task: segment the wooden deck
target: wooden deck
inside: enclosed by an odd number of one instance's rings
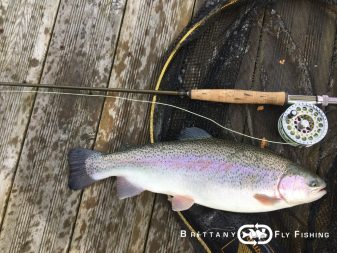
[[[185,252],[194,252],[190,241],[179,236],[180,226],[165,196],[145,193],[135,198],[121,201],[117,200],[114,179],[105,180],[81,192],[69,190],[67,184],[68,167],[67,156],[69,149],[76,147],[84,147],[111,152],[124,145],[136,145],[149,142],[149,106],[118,100],[54,95],[0,92],[0,253],[32,252],[79,253],[112,252]],[[164,53],[205,0],[0,0],[0,81],[41,83],[52,84],[59,83],[82,86],[101,87],[120,87],[153,89]],[[278,34],[269,14],[263,15],[251,36],[250,49],[242,65],[236,88],[264,89],[267,84],[279,85],[289,73],[293,73],[292,65],[285,64],[283,70],[272,67],[286,55],[292,55],[295,49],[302,52],[308,63],[298,62],[299,67],[307,63],[313,73],[304,80],[297,80],[297,74],[289,85],[299,84],[288,89],[293,93],[312,93],[336,95],[336,58],[337,53],[336,26],[337,15],[335,11],[321,11],[318,3],[308,6],[299,1],[279,1],[276,6],[277,15],[282,15],[291,32],[281,31],[280,36],[271,41],[268,32]],[[312,149],[278,150],[278,152],[299,162],[312,170],[324,174],[336,154],[336,110],[332,109],[328,114],[331,130],[326,141]],[[265,115],[246,108],[246,116],[242,113],[233,114],[229,120],[235,129],[254,135],[258,131],[263,135],[271,131],[268,125],[260,123]],[[308,206],[301,206],[289,212],[307,229]],[[280,215],[280,221],[286,221],[287,227],[295,229],[298,223]],[[300,248],[301,240],[291,243],[291,248]],[[294,49],[293,44],[300,44],[299,48]],[[288,45],[284,49],[278,45]]]
[[[12,93],[0,95],[0,227],[0,252],[157,252],[194,252],[189,241],[179,237],[180,229],[165,197],[147,193],[135,198],[122,201],[117,200],[114,179],[107,180],[83,191],[70,191],[67,186],[67,152],[74,147],[85,147],[105,151],[112,151],[124,144],[139,144],[148,142],[148,107],[112,99],[88,98],[77,98],[60,95],[38,95]],[[72,0],[29,0],[1,0],[0,5],[0,80],[51,84],[58,83],[97,87],[153,88],[161,58],[166,49],[188,22],[204,0]]]

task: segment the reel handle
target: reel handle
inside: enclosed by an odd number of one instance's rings
[[[259,104],[263,105],[267,104],[284,106],[287,102],[287,93],[283,92],[262,92],[246,90],[224,89],[199,89],[195,90],[191,90],[189,93],[189,97],[194,100],[198,100],[216,102],[236,104]]]

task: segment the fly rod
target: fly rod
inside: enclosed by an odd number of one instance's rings
[[[285,92],[264,92],[247,90],[225,89],[199,89],[172,91],[152,90],[138,89],[116,88],[85,87],[41,84],[19,83],[0,82],[0,86],[15,87],[24,87],[37,88],[56,89],[71,90],[93,92],[118,92],[116,93],[159,95],[173,96],[188,97],[193,100],[199,100],[204,101],[237,104],[256,104],[265,105],[267,104],[283,106],[288,104],[291,105],[299,103],[307,103],[326,106],[333,104],[337,104],[337,97],[330,97],[326,95],[320,96],[289,95]]]
[[[263,105],[268,104],[281,106],[290,105],[279,119],[278,126],[279,133],[284,140],[291,145],[296,146],[302,146],[309,147],[319,142],[327,135],[328,129],[328,121],[325,114],[317,105],[327,106],[333,104],[337,105],[337,98],[325,95],[321,96],[289,95],[285,92],[265,92],[246,90],[224,89],[198,89],[175,91],[148,90],[138,89],[116,88],[103,88],[70,86],[60,85],[35,84],[25,83],[16,83],[0,82],[0,86],[15,87],[26,87],[35,88],[58,89],[92,92],[109,92],[157,95],[188,97],[193,100],[197,100],[233,104],[256,104]]]

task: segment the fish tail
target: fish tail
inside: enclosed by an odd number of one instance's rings
[[[90,163],[87,163],[87,162],[89,158],[99,157],[103,154],[88,149],[84,149],[76,148],[78,149],[73,149],[69,152],[68,156],[69,168],[69,178],[68,182],[69,188],[75,190],[79,190],[87,187],[96,182],[97,180],[93,179],[88,173],[92,168],[87,168],[90,167]]]

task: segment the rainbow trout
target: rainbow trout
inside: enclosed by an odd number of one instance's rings
[[[70,189],[82,189],[97,181],[113,176],[117,177],[117,193],[120,199],[136,196],[146,190],[171,196],[172,210],[181,211],[189,209],[194,203],[216,209],[237,212],[265,212],[285,208],[318,200],[326,194],[324,181],[316,175],[304,169],[290,161],[265,150],[245,145],[212,138],[209,134],[198,128],[183,129],[180,141],[154,144],[115,153],[107,155],[90,150],[82,149],[74,149],[69,154],[70,173],[69,180]]]

